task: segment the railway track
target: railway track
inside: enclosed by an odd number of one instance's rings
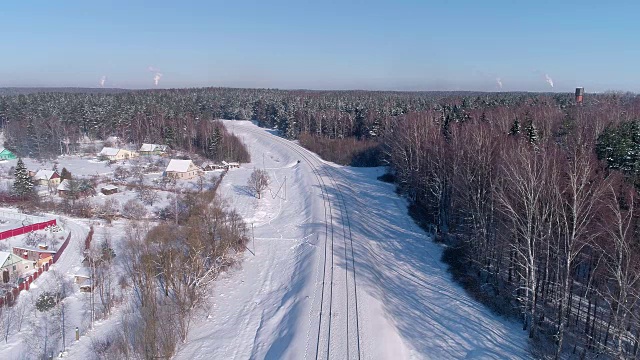
[[[342,358],[342,353],[346,354],[346,359],[360,359],[362,352],[360,344],[360,329],[358,308],[356,270],[350,220],[344,196],[331,170],[327,165],[321,164],[311,156],[286,140],[259,130],[243,129],[256,135],[268,137],[296,153],[311,169],[321,190],[323,201],[325,217],[324,259],[322,269],[322,283],[318,320],[315,354],[315,359],[325,359]],[[339,253],[344,257],[344,265],[337,263]],[[332,203],[330,196],[334,196],[337,209]],[[344,268],[344,276],[338,273],[340,268]],[[305,351],[305,359],[310,355]],[[339,220],[337,225],[335,220]]]

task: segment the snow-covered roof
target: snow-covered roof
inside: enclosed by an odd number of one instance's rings
[[[55,173],[55,171],[51,170],[40,170],[34,175],[34,179],[39,180],[49,180]]]
[[[11,253],[7,252],[0,252],[0,266],[3,266],[7,260],[11,255]]]
[[[91,278],[91,275],[88,268],[86,267],[81,267],[75,274],[74,276],[77,277]]]
[[[14,251],[15,249],[28,251],[32,251],[41,253],[45,253],[54,254],[58,252],[55,250],[47,250],[34,247],[24,246],[13,246]]]
[[[68,191],[69,189],[69,182],[65,179],[66,180],[62,180],[60,184],[57,186],[57,190]]]
[[[113,185],[104,185],[106,186],[102,186],[101,189],[106,190],[117,190],[118,188],[117,186]]]
[[[192,160],[187,160],[171,159],[166,169],[167,172],[187,172],[192,163]]]
[[[239,166],[239,163],[237,162],[229,162],[228,165],[235,166]]]
[[[101,150],[100,155],[109,156],[116,156],[120,150],[120,149],[117,148],[105,147]]]
[[[150,152],[158,150],[161,151],[165,151],[167,147],[165,146],[167,145],[151,144],[143,143],[139,151],[144,152]]]
[[[143,152],[144,151],[148,152],[153,151],[155,147],[154,144],[149,144],[143,143],[139,150],[139,151]]]

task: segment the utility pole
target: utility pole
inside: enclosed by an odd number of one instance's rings
[[[252,222],[252,239],[254,251],[254,256],[256,255],[255,240],[254,229],[254,225]]]
[[[65,334],[66,330],[65,323],[65,316],[64,299],[60,302],[61,304],[62,332],[62,342],[63,352],[66,348],[66,341]]]
[[[266,170],[265,160],[265,156],[263,151],[263,170]]]
[[[287,177],[285,175],[284,184],[284,200],[286,201],[287,196],[286,195],[287,192],[286,191],[287,187],[286,186]]]
[[[178,224],[178,192],[177,188],[174,188],[175,202],[175,221],[176,227]]]

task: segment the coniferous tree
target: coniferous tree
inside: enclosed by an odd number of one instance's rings
[[[20,157],[17,163],[14,174],[15,178],[13,186],[14,193],[19,196],[23,198],[30,194],[33,189],[33,184],[31,180],[27,169],[24,163]]]
[[[64,166],[63,168],[60,175],[61,181],[64,180],[70,180],[72,179],[72,175]]]
[[[517,118],[516,117],[510,129],[509,134],[512,135],[518,135],[520,132],[520,126],[519,122]]]
[[[538,143],[539,137],[537,130],[535,126],[531,120],[527,123],[527,124],[524,129],[527,139],[529,143],[534,145]]]
[[[214,129],[213,134],[209,139],[209,142],[207,150],[209,154],[210,157],[214,158],[218,156],[220,145],[222,138],[221,132],[219,127],[217,125]]]
[[[163,136],[164,144],[165,144],[169,146],[174,146],[175,142],[175,133],[172,127],[165,127],[163,130]]]

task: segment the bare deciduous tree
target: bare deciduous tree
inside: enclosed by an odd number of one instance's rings
[[[251,174],[247,185],[252,192],[256,194],[259,200],[263,192],[267,189],[270,182],[270,178],[266,170],[259,169],[255,169]]]

